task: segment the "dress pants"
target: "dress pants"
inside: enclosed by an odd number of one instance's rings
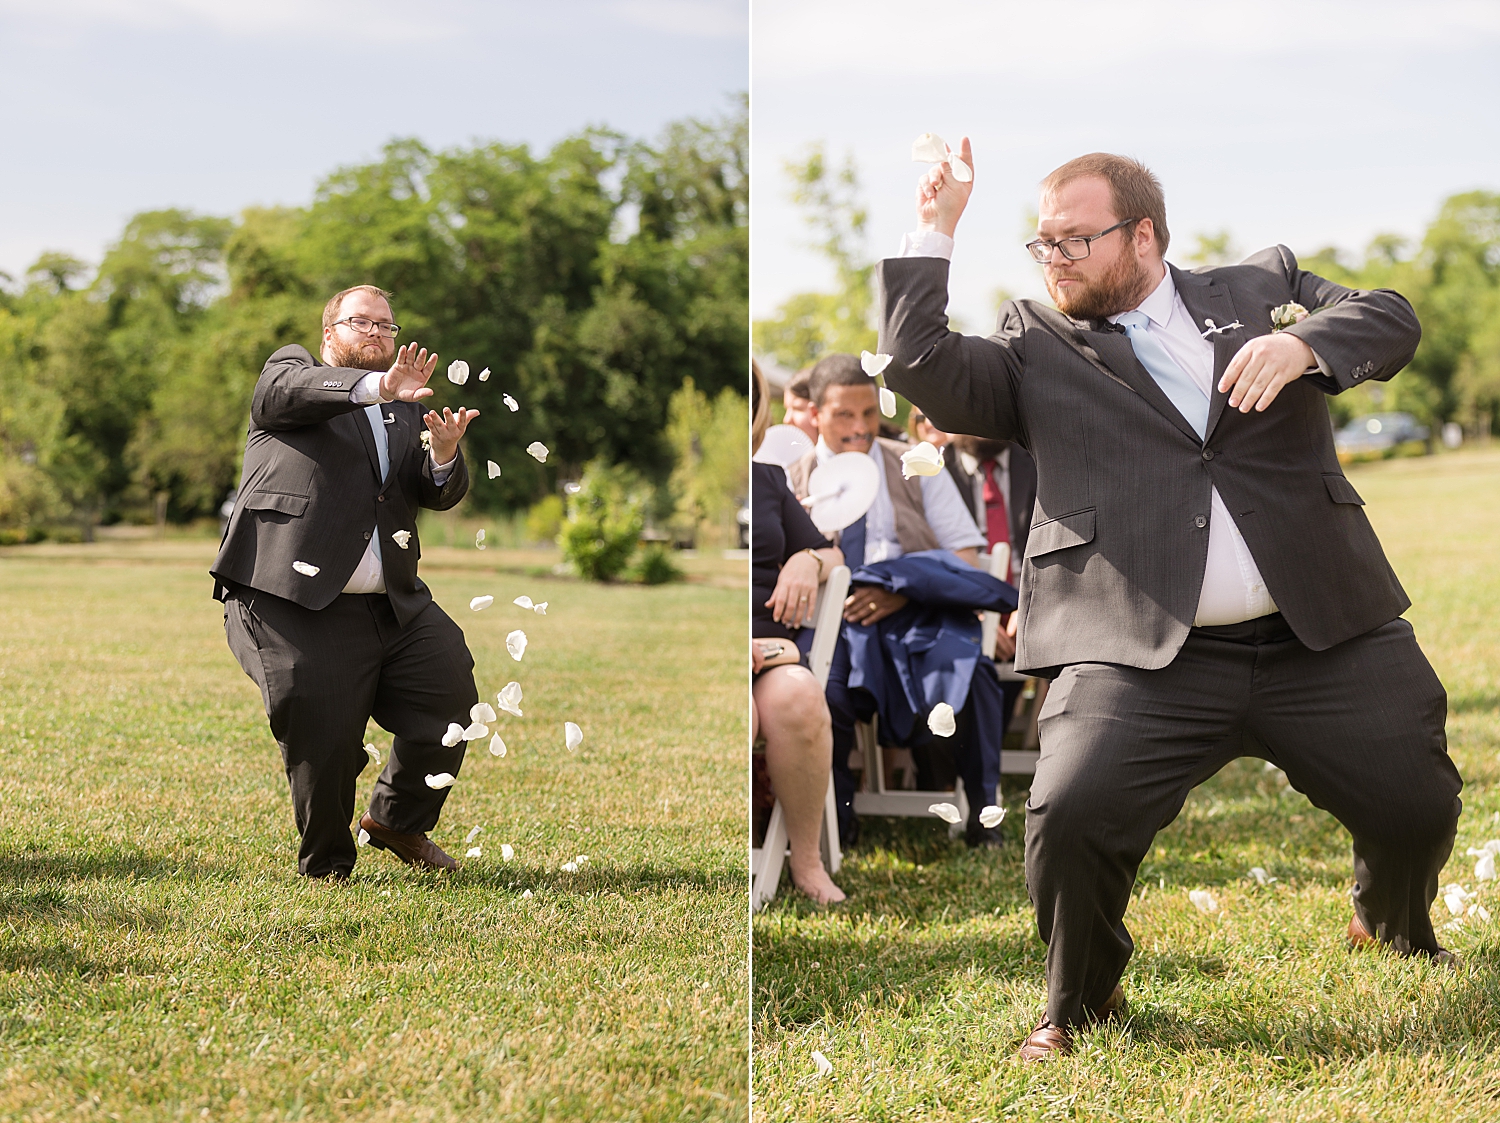
[[[459,773],[467,744],[446,747],[440,742],[450,722],[466,725],[477,695],[472,672],[473,660],[460,629],[434,601],[402,628],[385,594],[342,594],[324,610],[314,611],[255,589],[235,589],[225,601],[225,628],[230,649],[248,676],[260,687],[272,734],[280,747],[291,790],[295,822],[301,838],[298,872],[314,878],[351,872],[357,852],[351,832],[357,778],[369,760],[362,746],[369,717],[394,735],[392,751],[374,787],[368,813],[381,825],[399,833],[426,833],[436,825],[449,790],[428,788],[426,774]]]
[[[1429,911],[1457,830],[1462,782],[1446,751],[1444,689],[1417,645],[1411,626],[1401,618],[1324,651],[1311,652],[1276,614],[1240,624],[1192,629],[1177,657],[1166,669],[1146,670],[1108,664],[1070,664],[1052,685],[1040,716],[1041,753],[1027,806],[1026,877],[1040,936],[1047,945],[1048,1019],[1058,1026],[1076,1025],[1107,999],[1123,973],[1134,947],[1123,921],[1138,868],[1156,835],[1177,816],[1189,791],[1238,756],[1260,756],[1284,770],[1292,786],[1345,825],[1353,839],[1354,909],[1367,930],[1402,953],[1438,951]]]

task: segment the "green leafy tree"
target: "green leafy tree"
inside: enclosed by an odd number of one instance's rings
[[[676,465],[668,482],[673,501],[674,528],[704,545],[725,548],[737,543],[737,514],[748,494],[748,399],[726,387],[711,401],[689,378],[671,398],[666,435],[674,450]]]
[[[565,558],[586,580],[613,581],[627,570],[644,527],[643,506],[638,478],[628,467],[596,461],[586,468],[578,491],[569,498],[567,515],[558,540]]]

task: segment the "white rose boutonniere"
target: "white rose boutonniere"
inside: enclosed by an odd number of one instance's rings
[[[1304,320],[1311,314],[1308,309],[1297,303],[1288,303],[1272,309],[1270,316],[1273,334]]]
[[[422,447],[426,450],[430,452],[432,435],[430,431],[424,428],[421,432],[419,437]]]

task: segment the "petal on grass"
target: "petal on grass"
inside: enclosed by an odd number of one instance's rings
[[[1494,880],[1496,876],[1496,863],[1495,854],[1491,852],[1485,852],[1479,859],[1475,866],[1475,876],[1479,881]]]
[[[862,370],[871,378],[879,376],[892,360],[892,355],[881,353],[872,353],[868,351],[862,351],[860,357]]]
[[[411,531],[403,529],[392,533],[391,538],[401,550],[405,550],[409,548],[409,544],[411,537]]]
[[[1191,902],[1201,913],[1210,914],[1219,911],[1219,904],[1211,892],[1201,889],[1190,890],[1189,897]]]
[[[446,772],[435,774],[427,774],[424,781],[428,787],[435,790],[449,788],[454,784],[456,777]]]
[[[545,463],[550,451],[540,442],[533,442],[526,447],[526,452],[539,462]]]
[[[534,896],[532,890],[526,888],[521,895],[521,899],[528,899]]]
[[[575,873],[578,872],[578,867],[576,863],[571,861],[562,863],[561,870],[565,872]]]
[[[833,1066],[827,1057],[821,1051],[813,1050],[812,1057],[819,1077],[825,1077],[831,1075],[833,1071]]]
[[[376,767],[380,767],[380,758],[379,753],[375,745],[371,743],[364,744],[364,750],[370,760]]]
[[[528,596],[523,595],[513,599],[513,604],[528,610],[534,608],[533,603]]]
[[[470,603],[469,607],[474,611],[481,611],[491,606],[494,602],[494,597],[489,595],[474,597]]]
[[[320,567],[298,560],[292,562],[292,568],[299,573],[309,577],[315,577],[320,571]]]
[[[517,402],[509,393],[505,393],[502,399],[504,403],[511,412],[516,412],[520,408]]]
[[[882,414],[889,418],[895,418],[897,410],[897,405],[894,393],[885,387],[878,387],[879,408]]]
[[[519,717],[523,716],[520,706],[522,699],[522,689],[519,683],[514,681],[507,684],[497,695],[497,700],[501,710]]]
[[[465,729],[463,738],[466,742],[480,739],[489,735],[490,731],[487,725],[481,722],[476,721]]]
[[[487,467],[488,479],[499,478],[502,474],[500,466],[491,459],[487,463]]]
[[[447,376],[450,382],[456,385],[463,385],[467,382],[469,375],[469,367],[465,360],[454,360],[447,369]]]
[[[943,737],[952,737],[956,731],[956,720],[954,711],[951,705],[945,702],[941,702],[933,707],[928,719],[928,726],[932,734]]]
[[[455,723],[450,723],[441,740],[442,744],[446,747],[454,747],[462,741],[465,727]]]
[[[502,844],[501,849],[501,854],[502,860],[508,862],[512,860],[514,856],[514,849],[511,844]]]
[[[1253,878],[1259,885],[1267,885],[1269,881],[1267,871],[1261,867],[1252,867],[1249,871],[1249,876]]]
[[[513,659],[519,662],[523,658],[527,644],[527,638],[525,632],[518,629],[508,634],[506,638],[506,648]]]
[[[570,721],[565,723],[565,742],[567,750],[571,752],[577,749],[583,739],[581,728],[576,724]]]
[[[468,849],[465,854],[465,858],[476,859],[482,857],[482,847],[475,846]]]
[[[982,827],[992,828],[998,825],[1004,818],[1006,813],[1005,809],[996,805],[989,805],[982,809],[979,816],[979,821]]]
[[[491,738],[489,746],[489,750],[491,754],[497,757],[504,757],[507,752],[507,748],[503,740],[499,734],[495,733]]]
[[[928,812],[951,824],[961,823],[962,817],[957,806],[946,801],[929,805]]]
[[[470,714],[471,722],[494,722],[497,717],[495,710],[488,702],[480,701],[471,707]]]
[[[471,844],[477,836],[483,831],[483,825],[475,825],[467,835],[465,839],[465,845]]]

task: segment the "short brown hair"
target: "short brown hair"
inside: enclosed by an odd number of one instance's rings
[[[1106,153],[1091,153],[1071,160],[1051,172],[1039,185],[1043,196],[1054,194],[1067,184],[1081,178],[1096,177],[1105,180],[1110,188],[1113,208],[1117,218],[1123,220],[1148,218],[1152,221],[1158,251],[1165,256],[1170,238],[1166,220],[1164,193],[1159,179],[1142,163],[1132,158]]]
[[[364,292],[385,299],[389,304],[392,294],[373,285],[364,284],[347,288],[335,294],[325,305],[322,318],[322,326],[325,330],[331,327],[337,321],[340,308],[345,297],[354,292]]]
[[[835,353],[823,357],[812,367],[808,379],[809,397],[819,408],[825,403],[827,391],[831,386],[852,386],[867,385],[874,389],[876,384],[864,373],[859,358],[851,354]]]

